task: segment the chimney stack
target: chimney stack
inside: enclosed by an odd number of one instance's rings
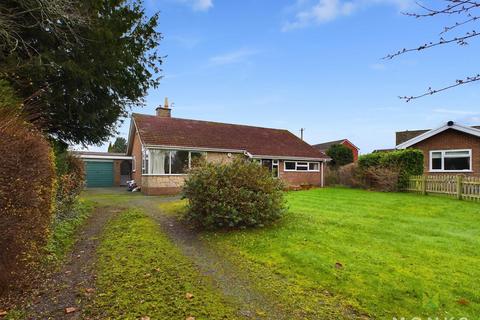
[[[156,115],[160,117],[164,117],[169,118],[171,117],[171,110],[169,106],[168,97],[165,97],[164,106],[160,106],[156,108]]]

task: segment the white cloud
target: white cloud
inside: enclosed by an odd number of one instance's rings
[[[205,11],[213,7],[213,0],[193,0],[193,7],[195,10],[204,11]]]
[[[176,0],[177,2],[189,5],[196,11],[207,11],[211,8],[213,7],[213,0]]]
[[[386,69],[386,65],[382,63],[373,63],[375,64],[371,64],[369,67],[374,70],[378,71],[382,71]]]
[[[238,50],[219,55],[215,56],[214,56],[209,59],[210,65],[215,65],[215,66],[232,64],[244,62],[250,57],[258,53],[258,51],[257,50],[247,49],[243,48]]]
[[[316,25],[326,23],[341,17],[348,16],[366,7],[374,5],[388,5],[393,6],[399,10],[404,10],[412,6],[413,0],[316,0],[315,2],[304,0],[297,0],[297,4],[295,6],[297,9],[294,19],[284,24],[282,30],[285,31],[302,28],[312,25]]]

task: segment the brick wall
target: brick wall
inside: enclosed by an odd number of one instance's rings
[[[155,195],[176,194],[180,192],[187,175],[165,175],[163,176],[159,175],[157,176],[142,176],[142,192],[148,195]]]
[[[135,132],[135,133],[132,144],[132,157],[135,157],[135,162],[133,159],[132,162],[132,179],[136,181],[137,185],[142,186],[142,147],[139,136],[137,132]]]
[[[231,154],[230,158],[228,155],[228,153],[216,152],[208,152],[207,155],[207,160],[208,162],[217,163],[228,163],[232,161],[233,161],[234,158],[238,156],[243,156],[243,154]]]
[[[466,174],[475,175],[480,175],[480,138],[452,129],[449,129],[432,137],[422,141],[412,146],[412,148],[416,148],[422,151],[424,155],[424,172],[429,174],[430,166],[429,161],[430,151],[435,150],[472,149],[472,166],[473,172]]]
[[[316,186],[321,186],[321,172],[313,172],[285,171],[284,168],[284,161],[279,161],[279,174],[281,179],[289,186],[298,186],[306,184]]]
[[[122,160],[114,160],[113,168],[114,180],[114,186],[120,186],[121,179],[121,175],[120,177],[121,172],[120,168]]]
[[[348,141],[344,141],[342,144],[352,150],[353,156],[353,160],[356,161],[358,160],[358,149],[349,142]]]

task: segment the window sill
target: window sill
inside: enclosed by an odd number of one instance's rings
[[[171,176],[187,176],[188,174],[184,173],[186,174],[142,174],[142,176],[160,176],[164,177]]]
[[[474,171],[472,170],[429,170],[430,173],[471,173]]]
[[[284,170],[284,172],[291,172],[306,173],[311,173],[320,172],[320,170],[312,170],[308,171],[296,170]]]

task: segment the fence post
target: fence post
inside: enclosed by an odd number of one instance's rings
[[[459,175],[457,175],[456,180],[456,195],[457,199],[461,200],[462,198],[462,189],[463,191],[462,184],[463,176]]]
[[[422,178],[422,190],[421,190],[423,195],[427,195],[427,179],[426,175],[423,175]]]

